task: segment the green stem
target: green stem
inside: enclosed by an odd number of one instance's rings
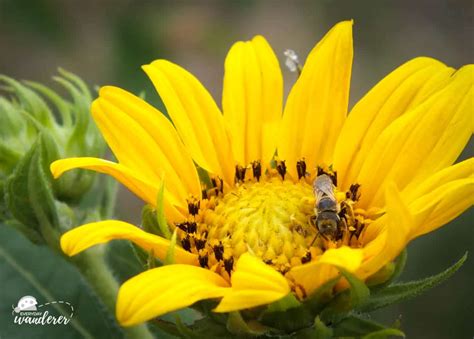
[[[119,286],[119,285],[106,263],[103,253],[99,250],[89,249],[88,251],[76,256],[72,260],[74,264],[78,267],[82,274],[112,314],[115,314],[115,307]],[[146,325],[140,325],[132,327],[124,327],[123,330],[127,338],[132,339],[144,339],[153,338]]]

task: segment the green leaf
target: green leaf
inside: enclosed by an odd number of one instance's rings
[[[371,338],[384,338],[386,337],[381,335],[393,335],[400,336],[404,337],[404,334],[400,330],[392,328],[388,328],[385,326],[376,322],[354,315],[352,315],[345,318],[337,324],[333,326],[334,332],[334,337],[340,337],[353,336],[358,337],[370,335],[375,335]],[[380,337],[375,336],[379,335]]]
[[[46,247],[33,245],[18,232],[6,225],[0,225],[0,315],[0,327],[2,337],[15,339],[28,338],[123,338],[123,334],[112,316],[100,302],[75,267]],[[40,304],[53,301],[66,301],[72,304],[74,308],[74,314],[70,323],[66,325],[46,326],[20,325],[13,323],[12,305],[16,305],[19,299],[26,295],[33,295]],[[57,304],[53,304],[50,313],[69,315],[70,311]]]
[[[142,210],[142,224],[143,228],[146,232],[158,235],[163,236],[163,235],[159,226],[158,223],[154,208],[150,205],[145,205]]]
[[[368,312],[396,303],[416,296],[438,285],[453,275],[463,264],[467,258],[467,251],[461,259],[449,268],[438,274],[421,280],[404,283],[394,284],[372,294],[368,300],[357,308],[362,312]]]
[[[405,334],[401,331],[397,329],[392,328],[388,328],[383,330],[382,330],[365,335],[362,339],[384,339],[390,337],[396,336],[401,337],[405,337]]]

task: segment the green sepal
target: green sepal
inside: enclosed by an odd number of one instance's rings
[[[263,324],[272,328],[279,330],[283,333],[290,333],[296,331],[307,334],[313,333],[314,316],[320,312],[333,298],[333,288],[340,279],[342,275],[338,275],[321,286],[307,299],[302,303],[297,300],[294,295],[288,296],[268,306],[267,310],[261,315],[260,320]]]
[[[321,313],[321,319],[325,322],[333,322],[344,317],[344,315],[356,307],[363,304],[370,296],[370,291],[364,282],[360,280],[352,274],[345,270],[338,267],[339,270],[346,280],[348,281],[350,288],[338,294],[334,298],[324,309]]]
[[[189,328],[182,322],[180,317],[176,313],[175,318],[176,327],[179,332],[183,338],[190,338],[196,339],[200,338],[200,336]]]
[[[299,307],[302,305],[300,301],[298,301],[293,293],[290,293],[278,301],[272,303],[272,304],[268,305],[265,311],[267,313],[275,312],[279,311],[283,312],[289,309]]]
[[[460,260],[459,260],[453,265],[444,271],[436,275],[420,280],[405,283],[393,284],[379,291],[374,292],[366,301],[357,308],[358,311],[365,312],[370,312],[383,307],[414,297],[438,285],[453,275],[463,264],[467,258],[467,251]]]
[[[142,270],[146,270],[148,269],[162,266],[161,262],[155,258],[152,252],[148,252],[143,249],[139,246],[133,243],[130,243],[131,246],[136,259],[138,261],[142,268]]]
[[[54,124],[54,118],[51,113],[50,109],[44,100],[37,94],[32,90],[19,82],[13,79],[3,75],[0,75],[0,80],[6,83],[16,95],[23,110],[40,122],[44,126],[51,128]]]
[[[266,334],[271,329],[254,320],[246,321],[242,316],[240,312],[236,311],[234,312],[230,312],[228,315],[227,323],[226,327],[229,332],[235,335],[243,335],[258,336]]]
[[[157,318],[152,320],[148,323],[150,328],[154,334],[158,336],[159,334],[159,338],[166,337],[167,334],[173,338],[180,337],[181,333],[176,324],[172,322]]]
[[[317,314],[332,300],[333,296],[333,288],[336,284],[341,278],[341,275],[340,275],[326,282],[322,285],[314,292],[303,302],[305,307],[307,307],[313,314]]]
[[[25,155],[17,166],[12,174],[7,180],[5,190],[5,197],[7,206],[12,215],[18,220],[26,226],[33,228],[40,233],[50,246],[58,247],[58,239],[59,219],[51,186],[51,178],[49,173],[45,173],[43,157],[44,151],[44,143],[41,134],[29,150]]]
[[[155,319],[151,321],[152,327],[158,328],[160,332],[164,332],[175,337],[190,338],[228,338],[233,336],[231,334],[227,329],[225,321],[223,322],[218,321],[213,317],[207,316],[195,321],[190,325],[185,324],[181,316],[175,313],[174,316],[174,322],[166,320],[162,318]],[[155,330],[156,337],[162,338],[163,333],[159,333]]]
[[[376,338],[385,338],[390,335],[405,337],[404,333],[398,329],[394,328],[387,328],[386,326],[362,317],[354,315],[350,315],[339,322],[333,326],[334,333],[334,337],[353,337]],[[374,337],[369,337],[372,335]]]
[[[155,209],[150,205],[145,205],[142,210],[142,226],[145,231],[156,235],[163,236],[163,235],[158,225]]]
[[[115,277],[119,279],[117,280],[121,283],[131,278],[136,275],[140,274],[144,269],[144,268],[138,260],[135,254],[131,243],[127,240],[116,240],[109,243],[106,253],[106,260],[109,267],[113,272]]]
[[[72,125],[72,121],[69,106],[65,100],[54,91],[46,86],[40,83],[26,80],[24,83],[42,95],[55,105],[56,108],[61,117],[61,122],[63,127],[69,127]]]
[[[377,291],[384,288],[389,285],[397,279],[403,271],[405,267],[407,259],[407,251],[408,250],[404,249],[397,258],[394,263],[390,263],[385,266],[380,271],[376,273],[372,276],[367,279],[366,283],[370,287],[371,291]]]
[[[170,265],[175,264],[175,251],[177,235],[177,230],[175,229],[172,236],[171,235],[170,244],[168,248],[166,256],[163,263],[165,265]]]
[[[290,338],[313,339],[333,339],[333,329],[322,322],[320,318],[316,317],[314,324],[311,328],[307,328],[299,331],[293,334]]]
[[[165,186],[164,184],[164,180],[162,180],[159,185],[157,200],[156,215],[156,217],[157,223],[162,235],[167,239],[171,239],[171,233],[168,226],[165,215],[164,206],[164,190]]]
[[[6,173],[10,173],[12,168],[14,168],[16,164],[19,160],[21,158],[22,154],[16,150],[9,148],[6,143],[5,143],[0,140],[0,172]]]
[[[304,306],[296,307],[284,311],[280,311],[264,312],[260,318],[260,322],[264,325],[277,331],[283,333],[290,333],[301,329],[310,327],[314,319],[314,315]]]

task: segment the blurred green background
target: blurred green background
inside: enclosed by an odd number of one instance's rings
[[[113,84],[137,93],[144,92],[148,101],[163,109],[162,104],[139,66],[158,58],[166,58],[183,66],[195,74],[211,92],[216,100],[220,104],[224,57],[233,42],[261,34],[267,38],[283,64],[283,51],[288,48],[295,49],[302,60],[318,40],[338,21],[351,18],[355,20],[354,33],[355,54],[351,96],[351,106],[369,89],[388,72],[409,59],[421,55],[434,57],[454,67],[472,62],[474,53],[473,40],[473,2],[469,0],[423,1],[278,1],[255,1],[249,0],[227,1],[146,1],[116,0],[112,1],[74,0],[0,0],[0,73],[19,79],[29,79],[51,84],[50,78],[59,66],[78,74],[91,85]],[[388,324],[399,318],[409,338],[450,338],[473,337],[472,315],[474,311],[473,285],[474,266],[472,256],[462,269],[448,282],[418,298],[375,314],[374,318]],[[408,266],[402,278],[406,280],[419,278],[436,273],[447,267],[473,247],[473,214],[471,210],[441,230],[415,241],[410,245]],[[142,202],[121,188],[117,214],[123,220],[139,222]],[[283,69],[287,93],[296,76]],[[472,144],[462,157],[472,156]]]

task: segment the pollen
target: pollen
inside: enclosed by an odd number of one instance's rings
[[[211,179],[211,185],[201,202],[195,198],[188,199],[188,221],[176,224],[183,248],[198,255],[200,265],[229,278],[233,270],[233,265],[243,253],[249,252],[259,257],[266,263],[284,274],[293,266],[304,264],[317,259],[326,249],[350,244],[357,245],[353,238],[358,238],[364,223],[359,214],[352,211],[353,199],[358,199],[358,186],[354,185],[346,192],[335,191],[339,205],[343,206],[340,210],[341,217],[345,218],[347,232],[335,242],[321,237],[315,223],[315,196],[311,179],[306,174],[306,165],[303,159],[296,164],[299,179],[294,180],[286,175],[286,162],[278,160],[274,169],[268,170],[264,173],[259,162],[253,162],[248,167],[236,166],[234,187],[224,190],[217,184],[222,181],[217,178]]]

